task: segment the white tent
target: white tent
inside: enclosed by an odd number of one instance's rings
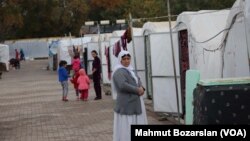
[[[148,95],[153,97],[153,105],[154,111],[160,112],[177,113],[178,111],[175,83],[174,71],[173,66],[171,46],[169,27],[169,22],[148,22],[143,25],[143,34],[145,35],[146,57],[147,83],[148,91]],[[178,53],[179,55],[178,48],[178,37],[176,32],[173,32],[173,36],[175,57],[175,62],[177,69],[177,77],[179,94],[179,98],[180,112],[182,112],[181,106],[180,91],[179,58]],[[172,27],[176,25],[174,21],[170,23]]]
[[[213,10],[202,10],[204,11],[192,12],[184,12],[179,15],[177,19],[177,24],[175,30],[179,32],[182,31],[187,30],[188,36],[188,41],[189,65],[191,69],[199,70],[201,74],[201,79],[216,78],[222,78],[222,52],[221,47],[223,34],[226,30],[226,20],[229,14],[229,10],[221,10],[217,11]]]
[[[120,37],[124,34],[125,30],[117,30],[112,32],[112,36],[110,37]]]
[[[72,38],[64,39],[60,40],[58,43],[57,51],[58,61],[63,60],[67,61],[67,64],[70,65],[71,65],[72,62],[71,61],[73,50],[73,45],[78,48],[82,49],[82,46],[87,43],[91,41],[91,37],[85,37],[81,38],[74,38],[70,39]]]
[[[150,33],[158,33],[169,32],[169,22],[148,22],[144,24],[143,27],[143,31],[142,29],[143,33],[141,34],[146,35]],[[172,28],[173,27],[176,25],[176,21],[172,21],[171,24]]]
[[[186,77],[184,76],[180,77],[181,71],[179,67],[183,65],[182,62],[179,62],[181,55],[179,54],[182,50],[180,50],[180,32],[187,29],[188,37],[188,48],[190,68],[200,70],[202,78],[214,78],[221,77],[222,73],[221,63],[222,57],[221,51],[214,51],[210,52],[205,50],[213,50],[219,47],[223,34],[218,34],[225,29],[227,16],[228,16],[229,10],[216,11],[210,10],[205,11],[191,12],[184,12],[179,15],[176,22],[172,22],[173,31],[172,35],[173,39],[174,52],[178,86],[179,109],[182,114],[182,107],[181,105],[183,96],[181,96],[182,90],[185,85],[180,79]],[[177,113],[177,102],[175,81],[170,37],[169,28],[169,23],[165,22],[153,23],[149,22],[143,26],[146,44],[147,59],[147,73],[149,94],[152,93],[153,97],[154,110],[160,112]]]
[[[250,1],[248,0],[246,1],[245,2],[245,8],[244,12],[246,21],[245,20],[247,26],[246,27],[247,35],[246,33],[248,48],[248,56],[250,56],[250,25],[249,27],[250,23]]]
[[[108,68],[107,59],[105,53],[105,49],[110,45],[109,41],[111,36],[112,36],[112,33],[108,33],[104,34],[101,34],[100,39],[101,43],[100,41],[100,45],[101,49],[99,50],[100,52],[99,56],[101,60],[102,68],[102,76],[103,84],[110,84],[110,80],[108,74]]]
[[[91,54],[92,51],[95,50],[96,50],[99,57],[100,59],[99,53],[100,55],[99,44],[98,42],[90,42],[88,43],[87,44],[87,60],[88,64],[87,69],[87,74],[90,75],[92,74],[92,64],[94,59]]]
[[[57,41],[53,41],[50,43],[48,49],[49,47],[49,59],[48,57],[49,65],[49,70],[56,70],[57,66],[57,55],[56,57],[57,53],[57,49],[59,45],[59,40],[55,40]]]
[[[4,44],[0,44],[0,62],[5,63],[7,72],[9,69],[9,59],[10,61],[9,52],[9,46]]]
[[[104,52],[105,48],[105,46],[109,46],[109,42],[108,42],[111,35],[111,33],[104,33],[104,34],[97,35],[99,34],[95,34],[91,37],[93,38],[87,45],[87,55],[88,67],[87,72],[89,75],[92,74],[92,70],[91,72],[92,67],[92,63],[94,58],[92,57],[91,52],[92,50],[96,50],[100,59],[101,59],[102,69],[102,74],[107,74],[107,65],[106,60]],[[108,77],[105,75],[103,75],[102,80],[103,78],[103,83],[108,83]]]
[[[224,50],[223,55],[223,76],[224,78],[231,77],[249,77],[250,75],[250,68],[249,70],[250,64],[250,8],[250,2],[248,1],[241,0],[237,0],[231,9],[229,16],[227,20],[227,25],[228,31],[224,33],[223,42],[224,42],[223,47]]]
[[[101,51],[100,55],[102,62],[101,61],[102,65],[102,74],[103,84],[110,84],[110,81],[108,73],[108,66],[107,59],[105,54],[105,50],[109,45],[109,41],[107,40],[102,42],[101,43]]]
[[[113,32],[111,37],[110,38],[110,44],[111,50],[110,48],[111,60],[111,69],[113,72],[114,65],[117,64],[117,59],[113,54],[113,47],[116,42],[120,40],[122,35],[124,34],[125,30],[118,30]],[[133,28],[133,36],[141,36],[142,34],[142,29],[140,28]],[[132,44],[132,40],[127,46],[128,50],[131,54],[133,53]],[[134,61],[131,62],[134,67]]]
[[[41,38],[39,39],[29,39],[13,40],[9,40],[5,41],[5,44],[9,45],[10,49],[10,56],[11,58],[15,58],[15,49],[18,49],[19,52],[21,48],[22,49],[23,49],[25,56],[27,59],[32,58],[42,58],[47,57],[49,56],[49,52],[48,45],[52,42],[50,41],[55,40],[59,38]]]
[[[143,85],[146,86],[145,69],[145,62],[144,41],[144,37],[142,37],[142,29],[140,28],[133,28],[133,39],[134,41],[131,41],[128,45],[127,43],[127,48],[131,55],[132,61],[131,59],[131,64],[134,68],[138,69],[136,71],[141,80]],[[110,37],[110,49],[109,49],[111,65],[111,72],[113,71],[114,67],[117,63],[117,57],[113,54],[114,44],[120,40],[122,35],[125,33],[125,30],[117,30],[119,31],[115,31],[112,33],[112,37]],[[114,93],[113,87],[111,84],[113,100],[114,99],[116,99],[116,93]],[[137,66],[135,68],[135,64],[134,59],[136,57],[136,64]],[[134,42],[134,45],[135,53],[133,49],[133,42]],[[134,57],[134,53],[137,55],[135,56]]]

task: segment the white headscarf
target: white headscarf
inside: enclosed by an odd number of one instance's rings
[[[117,93],[117,91],[114,86],[113,75],[115,72],[117,70],[121,68],[123,68],[127,69],[135,80],[138,85],[138,79],[135,74],[134,71],[134,70],[131,64],[127,67],[123,66],[121,63],[122,57],[125,55],[129,54],[131,56],[129,52],[124,50],[123,50],[119,53],[118,57],[118,61],[114,68],[112,75],[111,85],[112,87],[112,91],[113,99],[116,99]]]
[[[124,68],[128,70],[131,74],[134,79],[135,79],[137,84],[138,84],[138,79],[135,74],[134,71],[134,69],[131,64],[127,67],[126,67],[121,64],[122,58],[123,56],[129,54],[131,56],[129,52],[124,50],[123,50],[119,53],[118,57],[118,61],[115,67],[114,66],[114,70],[113,73],[120,68]]]

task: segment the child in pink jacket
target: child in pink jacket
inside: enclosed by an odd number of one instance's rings
[[[80,69],[79,72],[80,75],[77,81],[78,85],[79,83],[78,88],[80,92],[81,94],[80,100],[81,99],[85,101],[89,100],[88,99],[88,91],[90,83],[90,79],[89,78],[86,74],[85,70],[84,69]]]

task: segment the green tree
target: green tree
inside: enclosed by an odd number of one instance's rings
[[[97,20],[107,19],[113,21],[117,19],[128,19],[129,12],[131,12],[133,17],[134,18],[151,17],[160,16],[166,13],[164,0],[126,0],[128,1],[120,0],[108,0],[110,1],[102,0],[93,0],[90,2],[91,8],[90,14],[91,20],[99,21]]]
[[[98,21],[106,19],[113,21],[117,19],[127,19],[130,11],[134,19],[135,18],[146,18],[150,21],[165,21],[168,19],[149,19],[149,17],[154,17],[167,16],[167,0],[2,0],[0,3],[0,40],[19,38],[33,38],[37,37],[60,36],[70,32],[74,35],[79,35],[79,30],[85,21],[90,20]],[[177,15],[184,11],[211,10],[228,8],[232,7],[235,0],[170,0],[171,6],[171,15]],[[143,22],[138,25],[143,26]]]
[[[207,10],[216,10],[228,8],[231,8],[235,0],[187,0],[170,0],[171,6],[171,12],[174,14],[179,14],[184,11],[190,11]]]
[[[133,17],[137,18],[148,17],[157,17],[162,16],[166,14],[166,11],[165,0],[136,0],[132,0],[130,1],[132,2],[128,3],[130,8],[126,11],[129,12],[129,10],[130,10],[133,16]]]
[[[90,8],[91,6],[91,11],[89,13],[89,19],[92,20],[97,21],[107,19],[113,21],[116,19],[123,18],[124,13],[126,8],[125,5],[126,2],[123,0],[92,0],[89,2]]]
[[[23,29],[18,32],[24,37],[28,38],[35,37],[58,36],[62,36],[67,33],[67,35],[70,31],[73,35],[78,35],[79,30],[82,24],[83,24],[87,17],[88,11],[88,7],[84,0],[73,0],[67,1],[63,4],[62,1],[54,0],[24,0],[23,6],[23,10],[26,14],[24,15],[25,19],[25,25]]]
[[[2,1],[0,4],[0,41],[2,41],[9,38],[13,36],[16,36],[16,32],[18,29],[23,27],[23,18],[21,14],[21,8],[19,4],[20,4],[20,1],[16,0],[5,0],[7,1]]]

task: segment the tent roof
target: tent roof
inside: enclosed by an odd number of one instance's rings
[[[191,12],[184,12],[180,14],[177,18],[177,24],[174,28],[175,31],[187,30],[188,38],[189,55],[192,59],[189,60],[190,68],[199,70],[201,79],[216,78],[221,77],[222,69],[221,50],[219,50],[221,46],[222,42],[223,32],[225,32],[226,26],[226,21],[230,10],[201,10],[203,11]]]
[[[112,33],[103,33],[101,34],[100,35],[100,40],[101,42],[106,41],[110,40],[109,39],[112,35]],[[98,42],[99,36],[98,34],[86,34],[85,37],[91,37],[91,42]]]
[[[245,2],[242,0],[237,0],[232,7],[230,11],[229,15],[227,19],[227,23],[226,27],[229,28],[230,28],[233,23],[234,25],[233,21],[235,17],[236,17],[239,13],[241,17],[245,16],[243,15],[243,11],[248,12],[244,10],[247,10],[243,8],[245,7]],[[225,40],[226,36],[227,38],[228,31],[224,33],[224,35],[223,39]]]
[[[8,45],[4,44],[0,44],[1,47],[7,46],[8,48]]]
[[[123,35],[125,31],[126,30],[117,30],[112,32],[112,37],[119,37]],[[142,34],[142,28],[133,28],[133,35],[136,36],[141,36]]]
[[[153,33],[168,32],[169,32],[169,22],[148,22],[143,25],[142,34]],[[174,27],[176,25],[176,21],[172,21],[171,23],[171,27]]]
[[[8,40],[7,40],[3,43],[12,44],[10,43],[20,42],[18,43],[27,42],[35,42],[44,41],[48,41],[48,42],[53,40],[57,40],[67,38],[71,38],[69,37],[49,37],[45,38],[34,38],[22,39]]]
[[[229,14],[229,10],[201,10],[203,11],[193,12],[184,12],[179,15],[177,19],[177,24],[175,28],[175,29],[179,31],[180,30],[187,29],[189,33],[193,39],[196,43],[201,42],[203,42],[216,36],[216,34],[217,34],[222,31],[226,28],[226,21]]]
[[[232,7],[229,14],[226,27],[228,29],[225,33],[224,31],[222,48],[224,49],[223,52],[223,64],[224,62],[223,71],[223,76],[224,78],[231,77],[249,77],[250,75],[250,45],[249,47],[250,41],[249,39],[250,35],[250,2],[249,0],[237,0]]]
[[[71,38],[67,39],[63,39],[59,41],[59,44],[61,44],[61,46],[70,46],[75,45],[75,46],[84,44],[91,41],[91,37],[85,37],[81,38],[75,38],[69,39]]]
[[[71,46],[75,45],[73,46],[78,46],[84,44],[85,44],[91,41],[91,37],[89,35],[88,37],[78,38],[74,38],[70,39],[70,38],[58,40],[57,41],[53,41],[50,45],[50,49],[49,49],[52,54],[56,54],[57,52],[57,48],[60,47],[66,47]]]
[[[126,30],[117,30],[112,32],[112,37],[118,37],[123,35],[125,31]]]

